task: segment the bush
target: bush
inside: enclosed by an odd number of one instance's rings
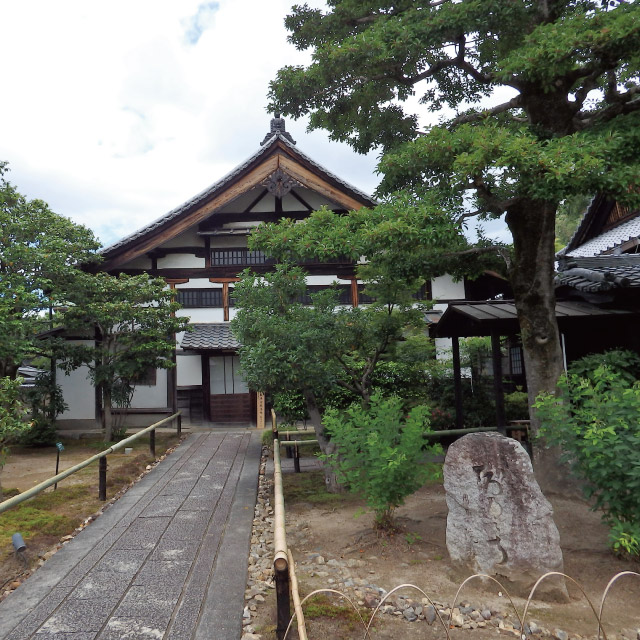
[[[614,548],[638,551],[640,520],[640,382],[636,381],[630,388],[625,382],[625,375],[600,365],[586,377],[570,373],[559,380],[559,396],[543,395],[538,398],[535,405],[542,424],[540,432],[547,442],[560,446],[565,453],[565,458],[585,483],[584,490],[587,497],[594,498],[594,509],[602,509],[604,522],[610,526]]]
[[[339,481],[349,487],[352,492],[362,495],[375,514],[376,527],[389,528],[392,524],[393,510],[404,502],[404,498],[419,489],[427,479],[439,476],[439,467],[435,464],[424,461],[425,449],[431,454],[443,452],[439,444],[425,448],[423,435],[430,430],[429,423],[430,408],[422,405],[415,407],[405,416],[402,399],[395,397],[385,398],[376,393],[371,399],[369,409],[365,411],[359,403],[354,403],[343,413],[331,408],[325,413],[323,421],[338,449],[337,454],[322,456],[335,470]]]
[[[37,375],[34,386],[24,391],[24,395],[27,403],[31,408],[32,426],[29,430],[23,433],[19,443],[30,446],[46,446],[55,444],[57,432],[55,419],[57,415],[65,411],[67,407],[60,386],[56,384],[49,371]]]

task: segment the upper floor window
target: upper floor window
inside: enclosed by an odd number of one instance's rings
[[[223,291],[220,287],[219,289],[210,288],[208,289],[177,289],[177,302],[186,308],[213,307],[223,307]]]
[[[273,264],[274,261],[266,256],[262,251],[254,251],[242,248],[237,248],[233,249],[212,249],[211,262],[212,266],[239,266],[256,265]]]

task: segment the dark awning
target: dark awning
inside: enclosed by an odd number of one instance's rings
[[[230,325],[221,323],[193,324],[193,331],[185,333],[180,345],[183,350],[201,351],[224,350],[236,350],[240,345],[232,333]]]
[[[495,333],[502,335],[509,335],[516,334],[520,331],[515,304],[511,301],[492,301],[474,302],[451,302],[439,321],[430,327],[430,336],[435,337],[452,337],[485,336]],[[600,320],[606,320],[614,316],[630,316],[635,313],[627,310],[601,308],[587,303],[574,301],[557,301],[556,306],[556,316],[560,330],[564,331],[569,326],[577,322]]]

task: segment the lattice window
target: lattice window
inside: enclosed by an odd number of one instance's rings
[[[222,289],[177,289],[177,300],[183,307],[188,308],[217,307],[223,307],[223,302]]]

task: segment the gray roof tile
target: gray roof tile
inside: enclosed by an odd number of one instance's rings
[[[185,334],[180,345],[183,350],[226,350],[237,349],[240,345],[231,330],[231,326],[227,323],[204,323],[200,324],[192,324],[193,330]]]

